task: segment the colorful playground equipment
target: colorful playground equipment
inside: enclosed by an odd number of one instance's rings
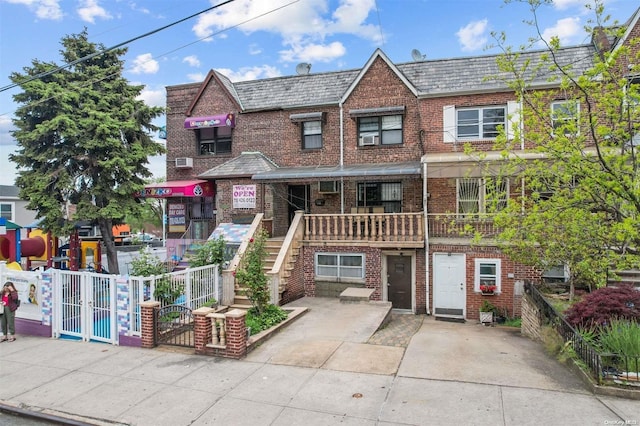
[[[25,226],[27,238],[21,238],[21,231],[22,227],[4,218],[0,218],[0,260],[5,260],[9,264],[21,265],[23,258],[26,258],[26,269],[30,270],[35,262],[44,263],[47,268],[66,269],[71,270],[92,269],[101,272],[101,248],[99,238],[80,238],[77,229],[69,237],[69,243],[59,247],[59,239],[46,232],[37,228],[38,222]],[[88,262],[88,258],[92,258],[94,262]]]

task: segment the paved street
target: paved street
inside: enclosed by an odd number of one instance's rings
[[[523,425],[558,424],[571,425],[640,424],[640,401],[594,396],[564,367],[546,355],[537,344],[508,329],[436,321],[430,317],[421,317],[400,327],[398,332],[416,333],[407,345],[387,346],[381,344],[373,326],[384,312],[381,306],[344,304],[332,299],[305,299],[294,302],[298,306],[309,306],[309,312],[256,349],[245,360],[237,361],[197,356],[174,350],[151,350],[21,336],[16,342],[0,344],[0,403],[78,419],[90,424],[185,425],[229,424],[238,425],[328,425],[338,423],[352,425],[426,425],[430,424]],[[398,317],[387,329],[393,330]]]

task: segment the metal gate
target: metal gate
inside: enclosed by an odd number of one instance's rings
[[[118,340],[116,318],[116,276],[85,272],[58,270],[53,270],[52,282],[53,286],[52,302],[53,324],[53,337],[60,338],[68,338],[86,341],[96,341],[117,344]]]
[[[186,306],[173,304],[163,307],[156,311],[157,315],[155,320],[156,328],[156,344],[161,344],[188,347],[195,347],[194,334],[194,324],[192,310]]]

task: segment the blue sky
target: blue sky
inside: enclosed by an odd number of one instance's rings
[[[502,0],[236,0],[214,10],[128,45],[124,77],[133,83],[146,85],[142,97],[148,104],[165,106],[165,86],[202,80],[210,69],[216,69],[235,81],[293,75],[297,64],[303,62],[311,64],[311,73],[359,68],[363,66],[376,48],[380,48],[396,63],[412,61],[411,50],[416,49],[428,59],[436,59],[497,53],[496,49],[486,49],[493,41],[490,32],[505,32],[511,45],[518,46],[535,34],[533,28],[523,22],[532,18],[527,4],[515,2],[506,5]],[[216,0],[0,0],[0,87],[10,85],[9,74],[30,66],[33,59],[60,63],[60,40],[64,35],[80,33],[86,26],[91,41],[111,47],[221,3]],[[583,6],[590,0],[555,0],[540,10],[540,30],[546,38],[557,34],[564,46],[588,42],[584,27],[594,15]],[[12,117],[16,107],[12,100],[19,87],[0,92],[0,184],[12,185],[16,176],[15,167],[6,157],[18,147],[10,134]],[[606,11],[615,20],[625,22],[640,4],[635,0],[606,0]],[[165,158],[150,158],[150,168],[157,178],[165,175]],[[164,125],[164,116],[155,123]]]

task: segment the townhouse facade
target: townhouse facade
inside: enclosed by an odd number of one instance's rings
[[[360,69],[315,74],[311,73],[235,83],[213,69],[202,82],[167,87],[167,182],[146,189],[168,200],[169,240],[179,238],[188,230],[199,239],[206,239],[220,223],[248,223],[259,213],[272,238],[287,236],[292,226],[299,226],[299,251],[278,300],[282,303],[304,296],[337,295],[347,286],[373,289],[372,299],[392,302],[393,308],[456,319],[477,319],[479,307],[485,299],[502,308],[507,315],[519,315],[519,299],[525,281],[540,278],[541,271],[515,263],[501,252],[492,238],[496,233],[489,215],[526,188],[519,179],[497,178],[488,164],[501,158],[492,148],[502,128],[513,141],[522,125],[520,101],[505,82],[510,76],[499,69],[494,55],[436,60],[426,60],[395,64],[379,48]],[[576,73],[591,67],[599,46],[593,43],[559,49],[557,59],[560,64],[571,64]],[[548,72],[528,76],[534,87],[553,90]],[[566,101],[557,95],[549,101],[550,118],[555,110],[570,111]],[[476,242],[463,231],[470,224],[485,237]],[[540,61],[544,51],[523,53],[521,61]],[[484,153],[481,160],[465,151],[466,145]],[[524,141],[514,141],[523,156],[529,147]],[[638,28],[638,12],[630,21],[630,29]]]

